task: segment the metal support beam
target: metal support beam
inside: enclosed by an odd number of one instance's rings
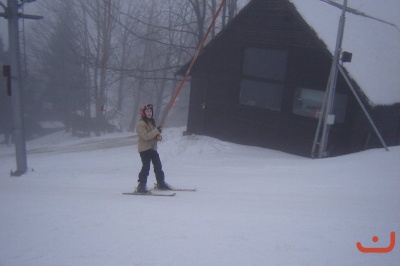
[[[366,116],[374,131],[378,137],[382,145],[385,149],[386,151],[390,151],[389,150],[384,140],[376,126],[368,112],[357,93],[346,74],[342,66],[339,66],[339,70],[347,83],[360,106]]]
[[[382,137],[363,104],[346,75],[339,62],[342,49],[342,42],[344,33],[345,21],[345,13],[348,12],[382,22],[394,26],[399,30],[399,28],[394,24],[365,14],[357,10],[347,7],[347,0],[343,0],[345,4],[341,5],[330,0],[320,0],[339,8],[342,10],[342,14],[340,18],[333,60],[327,85],[326,92],[314,140],[310,157],[315,158],[316,152],[316,147],[319,146],[318,153],[318,158],[325,158],[328,154],[326,149],[328,140],[329,130],[334,121],[334,116],[332,113],[332,108],[333,108],[338,71],[340,71],[353,93],[382,144],[384,148],[388,151],[388,149]],[[321,127],[323,123],[323,130],[321,136]]]
[[[11,175],[19,176],[27,172],[27,163],[26,148],[23,115],[23,88],[21,72],[20,52],[19,31],[19,26],[18,21],[20,17],[27,18],[38,19],[43,17],[38,16],[22,15],[18,13],[18,9],[26,2],[33,2],[32,0],[28,1],[23,1],[19,5],[17,0],[7,0],[7,6],[0,2],[4,10],[4,13],[0,13],[0,16],[8,20],[9,47],[10,61],[11,100],[12,104],[13,132],[15,144],[16,161],[17,167],[16,171],[12,171]]]
[[[335,49],[332,63],[329,77],[325,94],[325,99],[322,108],[319,122],[313,145],[313,152],[315,149],[315,145],[319,144],[318,154],[318,158],[323,158],[328,156],[327,151],[327,145],[328,141],[329,131],[331,127],[334,122],[334,114],[332,113],[334,102],[338,71],[338,66],[342,49],[342,44],[344,32],[345,20],[345,16],[347,5],[347,0],[344,0],[344,3],[338,29]],[[323,124],[322,136],[319,136],[320,128]]]
[[[11,73],[11,86],[12,90],[11,94],[12,100],[13,124],[13,130],[15,146],[17,170],[13,172],[13,175],[19,176],[23,174],[27,171],[27,161],[23,119],[22,84],[21,74],[20,53],[19,34],[18,13],[17,0],[7,0],[8,18],[9,46]]]

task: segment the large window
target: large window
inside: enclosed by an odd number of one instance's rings
[[[243,76],[240,88],[240,103],[243,104],[267,109],[277,111],[281,110],[281,106],[284,86],[283,84],[285,79],[287,62],[287,52],[278,50],[251,48],[246,48],[244,55],[243,66]]]
[[[300,87],[296,89],[293,102],[293,114],[319,119],[324,99],[325,91],[324,91]],[[343,94],[336,93],[335,96],[333,109],[333,113],[335,116],[335,121],[339,123],[343,123],[345,118],[347,102],[347,95]]]
[[[283,85],[279,84],[260,81],[251,80],[247,79],[242,79],[241,84],[240,102],[243,104],[267,109],[277,111],[281,110],[281,105],[283,93]]]
[[[278,81],[283,81],[285,77],[287,60],[287,52],[278,50],[265,49],[253,48],[246,48],[245,50],[243,66],[243,74],[247,76],[262,78],[270,79]]]

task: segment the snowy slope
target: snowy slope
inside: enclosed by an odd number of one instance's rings
[[[133,190],[140,164],[134,135],[124,134],[82,140],[72,139],[63,133],[58,133],[27,143],[30,172],[20,177],[9,177],[10,170],[16,167],[11,147],[0,146],[0,247],[0,265],[219,265],[397,265],[400,260],[400,243],[388,254],[367,254],[359,252],[355,244],[360,241],[366,247],[381,247],[389,245],[389,234],[393,231],[397,233],[397,243],[400,238],[400,147],[391,147],[389,152],[380,149],[334,158],[314,160],[266,149],[232,144],[208,137],[182,136],[183,129],[165,129],[164,139],[159,148],[168,182],[178,187],[197,187],[198,192],[180,192],[173,198],[125,196],[120,193]],[[373,235],[380,237],[377,243],[372,242]],[[154,175],[150,174],[149,183],[154,183]]]

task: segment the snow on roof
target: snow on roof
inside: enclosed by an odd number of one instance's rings
[[[343,51],[351,52],[353,55],[351,63],[345,63],[344,65],[352,77],[362,89],[372,103],[379,105],[379,104],[388,105],[396,103],[400,103],[400,0],[348,0],[347,6],[351,8],[356,9],[366,14],[397,25],[397,28],[393,26],[375,20],[350,13],[346,13],[344,37],[342,45]],[[335,48],[340,15],[342,11],[338,8],[320,0],[290,0],[308,24],[312,27],[327,46],[332,54]],[[335,0],[334,2],[343,5],[344,0]]]

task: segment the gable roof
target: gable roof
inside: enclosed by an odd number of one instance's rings
[[[400,102],[400,0],[348,0],[348,7],[356,9],[369,15],[397,25],[397,28],[393,26],[375,20],[350,13],[346,13],[345,29],[342,46],[343,50],[353,53],[353,58],[351,63],[345,63],[345,67],[354,80],[355,80],[372,103],[378,105],[389,105]],[[325,43],[332,54],[335,48],[339,19],[341,15],[341,10],[320,0],[288,0],[293,3],[300,14],[305,20],[314,30],[320,39]],[[333,1],[343,5],[343,0],[337,0]]]
[[[342,45],[342,50],[353,53],[352,62],[344,64],[345,69],[351,77],[359,86],[372,105],[389,105],[400,103],[400,0],[348,0],[348,7],[358,10],[373,17],[395,24],[395,27],[370,18],[363,17],[350,13],[346,13],[345,30]],[[314,31],[332,54],[335,48],[339,22],[342,10],[321,0],[281,0],[292,3],[301,16]],[[200,56],[233,24],[238,22],[253,2],[266,0],[250,0],[248,4],[205,46]],[[191,61],[176,72],[177,75],[183,75]],[[344,0],[331,0],[342,5]]]

